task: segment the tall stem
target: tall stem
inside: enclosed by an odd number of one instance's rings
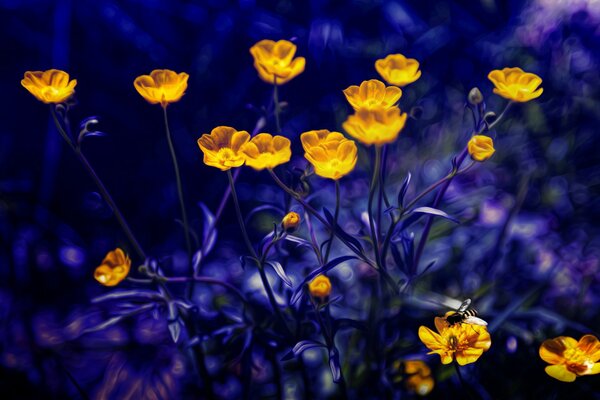
[[[338,223],[339,212],[340,208],[340,187],[339,180],[335,180],[335,205],[333,225],[333,229],[330,235],[325,254],[323,262],[325,265],[328,261],[332,243],[335,237],[334,231]]]
[[[274,77],[273,88],[273,96],[274,110],[274,114],[276,125],[276,133],[280,134],[281,132],[280,117],[280,111],[279,99],[278,90],[277,77]]]
[[[172,160],[175,173],[179,201],[182,217],[184,228],[185,239],[188,256],[188,260],[190,271],[190,276],[194,275],[193,266],[191,262],[192,256],[192,249],[189,230],[189,224],[185,206],[182,186],[179,168],[177,158],[173,144],[167,116],[167,107],[163,105],[163,113],[167,140]]]
[[[242,215],[236,190],[232,174],[230,170],[227,170],[227,173],[231,190],[231,195],[234,203],[236,214],[240,228],[245,244],[258,267],[260,277],[273,311],[277,316],[286,330],[291,334],[290,330],[286,323],[280,308],[275,298],[274,293],[266,275],[263,262],[258,256],[249,238],[245,225],[244,219]]]
[[[112,210],[119,224],[130,242],[133,246],[136,253],[142,260],[146,260],[146,255],[139,243],[136,239],[125,219],[105,186],[85,156],[81,151],[81,148],[72,141],[67,134],[58,119],[54,106],[51,106],[51,113],[56,126],[59,132],[85,168],[95,183],[103,199],[109,206]]]
[[[375,149],[375,162],[371,181],[370,185],[368,201],[368,206],[367,211],[371,234],[371,239],[373,243],[373,248],[375,255],[377,267],[381,268],[381,265],[379,247],[378,236],[373,215],[373,202],[379,179],[380,174],[381,156],[381,149],[378,145]]]

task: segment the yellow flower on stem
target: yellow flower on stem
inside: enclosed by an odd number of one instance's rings
[[[567,336],[562,336],[552,339],[545,340],[540,347],[539,352],[540,357],[550,365],[545,368],[545,372],[550,376],[558,380],[565,382],[572,382],[579,376],[600,374],[600,341],[594,335],[588,334],[581,337],[579,341]]]
[[[388,84],[394,85],[402,87],[415,81],[421,76],[421,72],[419,69],[419,62],[415,59],[410,59],[401,54],[391,54],[383,59],[378,59],[375,63],[375,67],[377,71]]]
[[[484,135],[475,135],[469,140],[467,148],[469,153],[474,160],[482,162],[488,159],[493,155],[495,151],[492,138]]]
[[[131,262],[130,258],[124,253],[122,249],[118,248],[107,253],[101,265],[96,268],[94,274],[94,278],[102,285],[111,287],[116,285],[126,278],[130,270]]]
[[[287,232],[290,232],[294,230],[300,225],[301,219],[299,214],[297,213],[292,211],[292,212],[287,213],[282,220],[282,225],[283,229]]]
[[[302,145],[305,151],[305,158],[313,165],[316,174],[322,177],[337,180],[351,172],[355,167],[357,160],[357,148],[355,142],[345,138],[340,132],[331,132],[328,130],[313,130],[301,134],[301,139]]]
[[[246,143],[240,148],[241,153],[245,156],[246,164],[256,170],[262,170],[266,168],[271,169],[290,160],[291,156],[291,143],[289,139],[280,135],[273,136],[267,133],[260,133]]]
[[[304,71],[305,65],[305,57],[294,57],[297,48],[295,44],[286,40],[280,40],[276,42],[271,40],[261,40],[250,48],[250,52],[254,59],[254,65],[260,78],[267,83],[280,85],[286,83]]]
[[[445,318],[435,317],[434,321],[438,334],[427,327],[423,326],[419,328],[418,333],[420,340],[432,351],[427,354],[439,354],[442,364],[448,364],[455,360],[460,366],[476,362],[485,350],[486,351],[491,347],[491,338],[485,326],[481,326],[462,323],[455,324],[450,326]]]
[[[228,170],[233,167],[239,167],[243,165],[246,160],[246,156],[240,151],[241,147],[250,140],[250,136],[248,132],[244,131],[238,131],[234,128],[226,126],[218,126],[212,130],[210,134],[204,134],[199,138],[197,142],[204,155],[203,161],[206,165],[216,167],[223,171]]]
[[[377,107],[390,108],[394,106],[402,96],[402,92],[400,88],[393,86],[386,87],[384,83],[376,79],[372,79],[367,81],[363,81],[359,86],[353,85],[344,90],[343,92],[347,100],[355,110],[362,108],[370,108]]]
[[[400,132],[404,128],[407,117],[407,113],[401,113],[400,108],[394,107],[388,109],[381,107],[371,109],[363,108],[357,110],[354,114],[349,116],[342,126],[348,134],[367,146],[373,145],[380,146],[395,141]]]
[[[537,88],[542,84],[542,79],[536,74],[525,72],[521,68],[515,67],[513,68],[505,68],[501,70],[493,70],[488,74],[488,78],[495,86],[493,92],[509,100],[517,102],[526,102],[534,99],[540,96],[543,92],[543,88]]]
[[[28,71],[24,73],[24,77],[21,81],[21,85],[25,88],[35,97],[40,101],[49,104],[63,103],[74,94],[77,83],[77,79],[69,80],[69,74],[61,70],[53,69],[43,71]]]
[[[313,279],[308,285],[309,292],[313,297],[324,298],[330,295],[332,287],[331,288],[331,283],[328,277],[324,275],[319,275]]]
[[[430,393],[433,389],[434,385],[434,381],[431,375],[431,371],[427,364],[420,360],[409,360],[404,362],[404,372],[407,376],[405,383],[407,389],[421,396],[424,396]]]
[[[189,76],[186,72],[179,73],[166,69],[158,69],[153,71],[148,75],[142,75],[137,77],[134,81],[134,87],[145,100],[152,104],[161,104],[162,107],[166,107],[169,104],[179,101],[184,94],[187,87],[187,83]]]

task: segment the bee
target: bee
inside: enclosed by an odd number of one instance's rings
[[[477,317],[478,314],[476,310],[469,307],[471,303],[471,299],[465,299],[456,311],[449,315],[445,317],[446,322],[451,326],[462,323],[481,326],[488,326],[487,322],[482,319]]]

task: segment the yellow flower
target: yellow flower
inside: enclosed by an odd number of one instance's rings
[[[212,130],[210,134],[204,134],[199,138],[197,142],[204,155],[203,161],[206,165],[216,167],[223,171],[228,170],[233,167],[239,167],[243,165],[246,159],[245,155],[240,151],[241,147],[250,140],[250,136],[248,132],[244,131],[238,131],[232,127],[222,126],[218,126]]]
[[[94,274],[94,278],[101,284],[105,286],[115,286],[125,279],[130,271],[131,261],[129,257],[125,255],[122,249],[118,248],[107,253],[101,265],[96,268]]]
[[[437,330],[439,334],[424,326],[419,327],[418,333],[420,340],[432,351],[427,354],[439,354],[443,364],[448,364],[455,360],[461,365],[465,365],[471,363],[476,362],[483,352],[488,350],[491,345],[491,338],[485,326],[481,326],[461,323],[450,326],[444,318],[436,317],[434,321]]]
[[[482,135],[475,135],[468,141],[468,151],[471,156],[474,160],[482,162],[490,158],[494,154],[495,150],[493,146],[493,141],[490,137]]]
[[[353,137],[362,143],[369,146],[374,144],[380,146],[395,141],[400,131],[404,128],[407,117],[406,113],[401,113],[400,109],[396,107],[386,109],[381,107],[371,109],[361,108],[356,111],[355,114],[349,116],[343,124],[343,128]]]
[[[538,88],[543,81],[540,77],[532,73],[525,72],[520,68],[516,67],[514,68],[505,68],[501,70],[493,70],[488,74],[488,78],[495,86],[493,92],[509,100],[520,102],[526,102],[534,99],[540,96],[543,92],[543,88]]]
[[[553,364],[544,368],[547,374],[556,379],[565,382],[573,382],[578,376],[600,374],[600,342],[594,335],[586,334],[578,341],[570,337],[562,336],[552,339],[545,340],[540,347],[539,352],[540,357],[548,363]]]
[[[362,108],[368,108],[377,107],[390,108],[394,106],[398,101],[402,95],[401,89],[395,86],[386,87],[384,83],[376,79],[372,79],[367,81],[363,81],[360,86],[353,85],[344,90],[343,92],[347,100],[355,110]]]
[[[164,69],[158,69],[153,71],[148,75],[142,75],[137,77],[134,81],[134,87],[143,98],[152,104],[156,104],[160,103],[163,108],[169,104],[179,101],[187,88],[188,74],[184,72],[178,74],[172,70]]]
[[[427,364],[420,360],[409,360],[404,362],[404,373],[408,376],[405,382],[406,388],[419,395],[424,396],[430,393],[433,389],[434,385],[434,381],[431,375],[431,371]]]
[[[275,42],[271,40],[262,40],[251,47],[250,52],[254,59],[254,65],[258,72],[260,78],[267,83],[280,85],[286,83],[304,71],[305,65],[305,58],[301,57],[294,58],[297,47],[292,43],[286,40],[282,40]]]
[[[331,283],[328,277],[324,275],[319,275],[310,282],[308,286],[310,294],[314,297],[324,298],[330,295],[331,291]]]
[[[65,101],[75,93],[74,87],[77,85],[77,79],[69,80],[69,74],[61,70],[51,69],[44,71],[29,71],[25,72],[24,77],[21,81],[22,86],[26,89],[39,100],[47,104],[54,103],[61,103]]]
[[[375,67],[378,72],[388,84],[390,84],[402,87],[415,81],[421,76],[421,72],[419,69],[419,62],[415,59],[407,59],[403,54],[392,54],[382,59],[378,59],[375,63]]]
[[[271,169],[290,160],[291,156],[291,143],[288,138],[281,136],[273,136],[267,133],[259,133],[241,147],[240,150],[245,157],[247,165],[257,170],[261,170],[267,168]]]
[[[305,158],[313,165],[316,174],[322,177],[337,180],[351,172],[355,167],[357,160],[357,148],[355,142],[347,139],[340,132],[331,132],[327,130],[314,130],[300,134],[302,145],[305,151]]]
[[[299,225],[301,221],[300,215],[297,213],[292,211],[292,212],[287,213],[282,220],[282,224],[283,228],[286,232],[295,230]]]

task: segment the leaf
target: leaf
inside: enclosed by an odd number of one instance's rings
[[[352,259],[359,259],[355,256],[343,256],[337,258],[318,268],[309,273],[301,283],[295,290],[290,300],[290,304],[294,304],[301,298],[304,287],[308,282],[312,281],[315,277],[332,269],[339,264]]]
[[[299,237],[293,235],[287,234],[284,238],[289,241],[296,244],[300,247],[301,246],[312,247],[312,244],[308,241]]]
[[[423,213],[442,217],[452,221],[456,223],[460,223],[457,219],[452,217],[443,211],[430,207],[419,207],[414,209],[410,212],[415,213]]]
[[[346,232],[341,228],[339,224],[335,224],[333,216],[325,207],[323,211],[328,222],[332,226],[338,237],[348,245],[353,248],[355,252],[362,254],[364,252],[362,246],[358,240]]]
[[[133,301],[134,299],[143,300],[153,300],[164,301],[163,297],[157,293],[153,291],[141,290],[128,290],[126,291],[117,291],[113,292],[93,298],[91,302],[95,304],[106,301],[128,299]]]
[[[339,354],[336,348],[334,347],[330,349],[329,354],[329,365],[332,373],[332,377],[334,382],[337,383],[340,381],[341,375],[341,368],[339,360]]]
[[[194,274],[194,275],[198,275],[200,273],[199,269],[203,258],[202,250],[203,249],[199,250],[195,253],[194,254],[192,258],[192,263]]]
[[[180,323],[178,320],[171,322],[168,324],[168,328],[172,339],[174,343],[178,343],[181,331],[181,327]]]
[[[399,207],[403,206],[404,202],[404,198],[407,192],[411,179],[411,174],[412,173],[408,172],[406,177],[404,180],[398,193],[398,205]]]
[[[301,354],[305,351],[310,349],[322,347],[327,347],[322,343],[317,341],[309,340],[304,340],[297,343],[290,352],[287,353],[280,361],[286,361],[291,359]]]
[[[216,217],[204,203],[198,201],[198,205],[202,211],[204,216],[203,225],[203,246],[202,244],[203,256],[208,255],[213,248],[216,242],[217,236],[216,221]]]
[[[271,266],[275,271],[277,274],[288,287],[293,287],[292,281],[291,280],[286,274],[281,264],[281,263],[274,261],[267,261],[266,264]]]

